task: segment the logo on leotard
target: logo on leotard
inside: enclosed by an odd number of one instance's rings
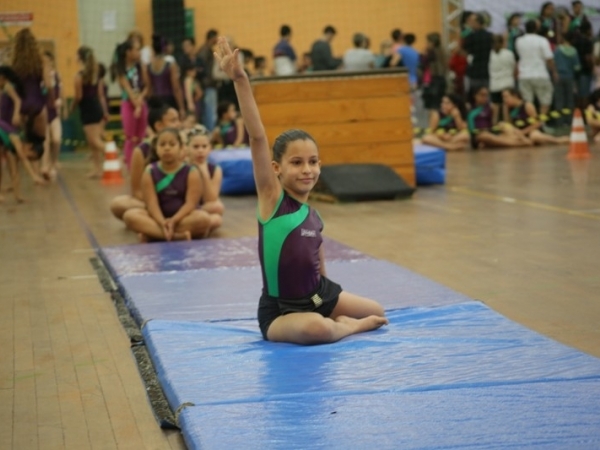
[[[317,237],[317,233],[316,230],[301,229],[301,237],[310,237],[315,238]]]
[[[316,294],[311,297],[311,298],[316,308],[320,307],[323,303],[323,301],[321,297],[317,294]]]

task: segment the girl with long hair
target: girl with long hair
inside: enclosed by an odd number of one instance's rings
[[[88,175],[91,178],[99,178],[102,173],[102,161],[104,146],[102,135],[104,128],[104,118],[109,114],[105,109],[106,102],[105,93],[99,77],[99,67],[92,49],[86,46],[81,46],[77,52],[77,57],[81,67],[75,78],[75,97],[71,107],[72,112],[78,104],[82,124],[88,145],[92,152],[92,169]]]
[[[122,90],[121,117],[125,136],[124,155],[125,163],[129,169],[134,148],[145,138],[148,111],[145,99],[148,92],[148,76],[147,71],[140,61],[140,39],[130,39],[118,45],[116,49],[116,61],[114,65],[113,76],[118,82]]]

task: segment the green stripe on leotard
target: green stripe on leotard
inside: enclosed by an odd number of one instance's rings
[[[310,211],[309,205],[303,204],[299,210],[293,213],[270,218],[266,221],[262,221],[257,211],[259,222],[263,228],[263,262],[267,285],[267,290],[270,296],[279,297],[279,263],[283,246],[288,236],[305,221]],[[284,197],[284,192],[282,192],[273,213],[275,215],[279,209]]]
[[[440,128],[444,127],[451,123],[454,120],[452,116],[448,115],[450,116],[446,116],[440,119],[439,118],[438,127]]]
[[[476,130],[475,121],[478,115],[482,112],[484,107],[480,106],[470,111],[467,117],[468,126],[470,131],[472,132],[472,131]]]

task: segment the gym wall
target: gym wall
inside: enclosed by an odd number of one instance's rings
[[[261,0],[245,1],[241,0],[226,2],[219,0],[185,0],[185,8],[194,8],[195,34],[198,45],[202,44],[206,31],[211,28],[217,29],[220,34],[232,36],[239,47],[252,49],[256,55],[266,56],[270,63],[272,49],[279,38],[279,29],[282,24],[290,25],[293,31],[292,44],[300,58],[303,52],[309,51],[312,42],[320,37],[324,26],[331,24],[336,28],[338,33],[332,44],[334,52],[339,57],[352,46],[352,35],[356,32],[363,32],[371,38],[371,50],[378,53],[380,42],[384,39],[388,38],[392,29],[399,28],[406,32],[411,32],[417,35],[416,49],[424,49],[426,34],[433,31],[441,32],[441,0],[402,1],[380,0],[363,1],[351,0]],[[133,0],[135,4],[136,26],[148,39],[152,32],[152,2],[148,0]]]

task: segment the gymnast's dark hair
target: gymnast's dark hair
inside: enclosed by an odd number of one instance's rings
[[[167,113],[171,107],[170,105],[166,104],[155,98],[150,98],[148,101],[149,110],[148,115],[148,124],[154,132],[156,131],[155,127],[156,123],[162,121],[162,119]]]
[[[3,64],[0,68],[0,75],[7,79],[13,86],[15,90],[19,97],[23,98],[24,94],[23,84],[22,86],[21,80],[16,73],[11,67]]]
[[[291,129],[284,132],[277,137],[274,142],[273,147],[273,160],[278,163],[281,163],[282,158],[285,153],[287,149],[288,144],[294,141],[299,140],[310,140],[316,143],[313,137],[305,131],[297,129]]]
[[[462,118],[465,119],[467,115],[467,109],[464,100],[459,96],[455,94],[451,93],[450,94],[446,94],[445,97],[449,99],[452,104],[458,109]]]
[[[131,39],[129,39],[121,43],[116,46],[110,71],[111,73],[111,79],[114,83],[119,76],[125,75],[126,71],[126,56],[127,52],[133,48],[133,43]]]
[[[153,34],[152,37],[152,47],[155,54],[156,55],[162,55],[167,44],[166,39],[162,37],[163,36],[157,34]]]

